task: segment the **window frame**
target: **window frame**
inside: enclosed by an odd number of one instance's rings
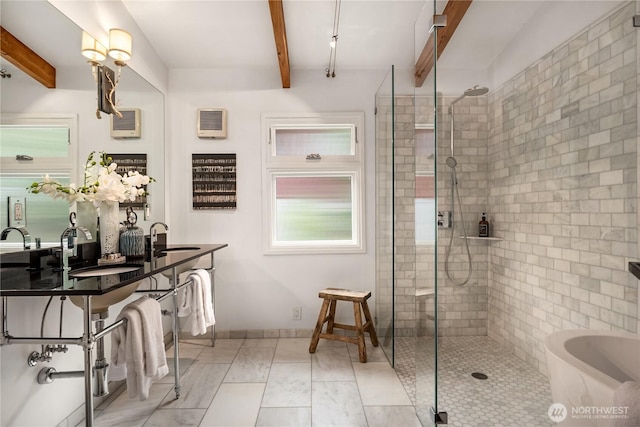
[[[364,113],[316,113],[312,114],[262,114],[263,177],[262,182],[263,206],[263,252],[267,255],[296,254],[333,254],[366,253],[365,230],[364,198],[365,184],[364,145],[362,139],[362,130],[364,126]],[[341,241],[328,240],[302,241],[278,241],[276,231],[277,225],[275,179],[280,176],[351,176],[352,239]],[[318,159],[308,159],[303,156],[276,156],[276,130],[281,129],[333,129],[337,127],[341,128],[348,127],[352,130],[353,155],[326,155]]]
[[[36,158],[26,161],[22,160],[18,160],[14,157],[0,157],[0,169],[7,172],[16,171],[24,172],[29,171],[63,172],[69,172],[72,179],[76,176],[77,168],[77,142],[78,138],[77,125],[77,115],[51,114],[34,114],[8,113],[0,115],[0,125],[5,126],[27,126],[36,127],[41,126],[60,127],[64,127],[68,128],[68,157],[50,157]]]

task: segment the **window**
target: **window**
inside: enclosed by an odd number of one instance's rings
[[[270,254],[303,253],[354,253],[364,252],[363,176],[364,170],[362,141],[358,139],[358,129],[362,129],[363,114],[346,113],[299,116],[263,116],[264,148],[263,152],[264,178],[263,183],[264,205],[265,253]]]
[[[416,175],[415,182],[415,235],[416,243],[424,245],[431,244],[435,241],[435,226],[436,222],[435,213],[435,188],[434,169],[435,155],[434,132],[433,126],[427,125],[416,127],[415,134]]]
[[[45,114],[40,115],[28,114],[1,114],[0,119],[0,191],[4,198],[0,199],[0,221],[6,226],[8,222],[9,205],[8,197],[23,197],[25,201],[25,226],[30,233],[33,247],[35,237],[39,237],[44,247],[60,245],[60,234],[68,225],[69,205],[65,200],[52,198],[43,194],[32,194],[27,192],[27,188],[34,182],[40,181],[45,174],[63,183],[76,182],[72,177],[76,176],[77,118],[73,115]],[[16,247],[15,242],[0,242],[0,248]]]

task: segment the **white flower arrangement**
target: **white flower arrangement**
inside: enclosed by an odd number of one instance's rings
[[[78,187],[73,183],[65,185],[51,179],[47,173],[41,182],[33,182],[27,191],[36,194],[41,193],[46,194],[56,199],[66,199],[69,203],[86,201],[91,202],[98,206],[100,202],[116,202],[133,201],[139,196],[143,196],[147,194],[145,186],[155,180],[147,175],[143,175],[136,171],[129,171],[123,176],[116,172],[117,164],[112,162],[112,158],[107,156],[105,152],[90,152],[85,164],[84,179],[84,186]]]

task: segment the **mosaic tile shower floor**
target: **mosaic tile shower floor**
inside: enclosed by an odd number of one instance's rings
[[[513,355],[501,349],[497,343],[487,336],[468,337],[440,337],[439,342],[439,409],[448,413],[448,427],[537,427],[554,425],[548,417],[547,411],[552,401],[548,379]],[[396,338],[396,371],[421,419],[426,419],[433,400],[433,370],[434,362],[432,337],[420,338],[417,361],[415,338]],[[474,379],[470,374],[474,372],[481,372],[489,377],[485,380]],[[416,363],[422,372],[415,376]],[[416,396],[416,382],[419,390]]]

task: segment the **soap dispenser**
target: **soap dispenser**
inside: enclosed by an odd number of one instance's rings
[[[489,237],[489,223],[486,218],[486,213],[482,212],[482,217],[479,223],[479,237]]]

